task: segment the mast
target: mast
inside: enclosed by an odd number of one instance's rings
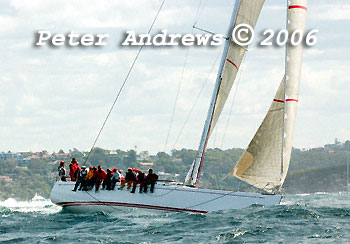
[[[225,40],[225,44],[220,64],[213,93],[203,131],[196,157],[186,178],[190,178],[190,185],[198,187],[199,180],[200,176],[200,173],[204,159],[205,152],[207,145],[210,133],[210,129],[212,121],[218,93],[219,91],[222,78],[222,73],[224,66],[229,47],[230,46],[231,38],[240,2],[240,0],[236,0],[231,17],[227,33],[227,39]]]
[[[282,133],[281,138],[282,136],[281,151],[281,158],[280,184],[280,188],[282,185],[283,174],[284,154],[284,148],[285,128],[285,119],[286,105],[285,100],[286,102],[286,84],[287,86],[286,80],[287,82],[286,76],[284,76],[283,81],[283,110],[282,129]],[[286,0],[286,28],[288,31],[289,12],[289,8],[288,10],[289,4],[289,0]],[[288,42],[286,43],[285,54],[285,74],[287,74],[288,68],[287,64],[288,56],[287,50]]]

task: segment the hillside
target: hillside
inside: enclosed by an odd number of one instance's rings
[[[336,192],[347,191],[346,173],[347,165],[340,165],[338,166],[329,167],[323,168],[318,168],[294,171],[289,174],[288,175],[284,185],[285,192],[290,193],[303,193],[326,192]]]
[[[350,140],[343,143],[330,144],[320,148],[314,148],[306,150],[293,149],[289,172],[283,190],[288,193],[336,192],[346,191],[346,170],[347,161],[350,156],[349,150],[350,146]],[[76,157],[82,166],[87,153],[72,149],[69,153],[49,154],[45,151],[36,153],[37,157],[33,157],[29,162],[24,163],[14,159],[0,161],[0,199],[15,198],[22,200],[31,199],[36,193],[48,198],[54,183],[59,160],[65,160],[67,169],[71,158]],[[159,174],[161,179],[170,179],[182,182],[195,156],[196,151],[188,149],[173,150],[171,154],[160,152],[155,155],[150,155],[146,152],[137,153],[133,150],[126,151],[118,150],[107,150],[99,148],[95,148],[86,164],[95,166],[102,164],[104,169],[116,167],[125,171],[129,167],[135,167],[145,171],[151,167]],[[207,150],[200,183],[200,187],[217,189],[255,191],[254,188],[228,174],[239,159],[244,150],[237,148],[225,150],[213,149]]]

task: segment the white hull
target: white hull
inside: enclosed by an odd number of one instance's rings
[[[152,209],[158,210],[182,212],[207,213],[207,212],[220,210],[245,208],[251,205],[256,204],[268,206],[271,205],[278,205],[281,199],[281,195],[268,195],[256,193],[235,192],[229,191],[206,189],[200,189],[164,183],[158,183],[155,188],[154,193],[139,193],[138,190],[133,194],[126,190],[126,186],[123,190],[117,190],[119,184],[114,191],[101,190],[96,193],[94,191],[81,191],[73,192],[74,182],[56,182],[52,190],[50,198],[52,202],[68,210],[79,212],[104,211],[109,212],[115,211],[121,207]]]

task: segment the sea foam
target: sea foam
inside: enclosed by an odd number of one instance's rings
[[[19,212],[27,213],[32,212],[36,212],[46,214],[54,213],[58,212],[62,209],[61,208],[53,204],[49,199],[45,199],[45,198],[38,195],[35,195],[31,200],[27,201],[18,201],[12,198],[10,198],[4,201],[0,201],[0,208],[4,208],[8,209],[12,211]]]

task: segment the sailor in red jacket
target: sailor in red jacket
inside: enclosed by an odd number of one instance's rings
[[[105,171],[103,170],[101,165],[99,165],[97,170],[96,173],[96,178],[95,191],[97,192],[99,189],[100,184],[101,184],[106,177],[107,175]]]
[[[78,165],[78,161],[77,163],[76,158],[72,158],[72,160],[69,166],[70,171],[69,174],[71,178],[71,181],[76,181],[75,171],[77,171],[75,170],[79,167]]]

